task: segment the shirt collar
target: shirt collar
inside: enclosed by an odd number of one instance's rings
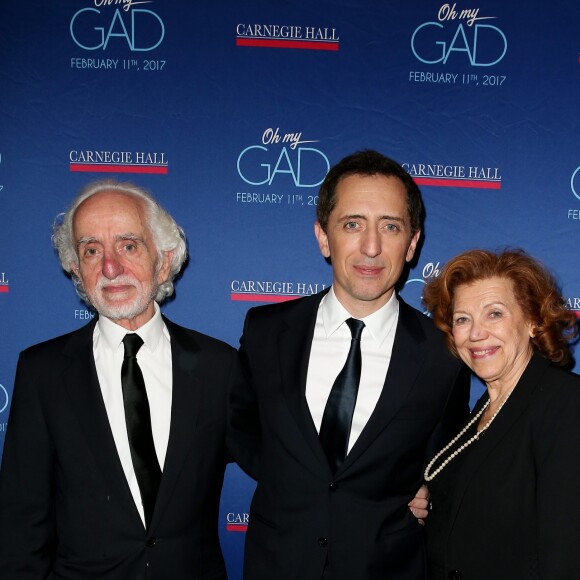
[[[137,329],[136,333],[143,339],[145,347],[152,351],[155,350],[163,334],[164,325],[159,306],[155,301],[154,303],[155,311],[153,317],[141,327]],[[98,320],[99,333],[106,346],[112,350],[116,350],[121,344],[124,337],[129,331],[106,317],[100,316]]]
[[[370,334],[378,345],[382,343],[393,328],[398,318],[399,306],[399,302],[394,291],[392,295],[385,305],[375,312],[368,316],[362,319],[365,324],[365,334]],[[323,299],[321,305],[324,330],[327,337],[331,336],[347,319],[352,317],[342,305],[336,296],[332,287]]]

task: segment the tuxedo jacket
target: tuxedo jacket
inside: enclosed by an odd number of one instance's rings
[[[165,320],[171,339],[173,386],[169,442],[158,496],[149,531],[144,528],[122,468],[108,420],[96,372],[92,339],[95,321],[77,331],[27,349],[20,354],[0,476],[0,576],[5,580],[69,579],[74,580],[157,580],[226,579],[226,575],[218,538],[218,510],[225,465],[225,433],[228,384],[235,365],[235,350],[223,343]]]
[[[431,482],[433,510],[427,521],[428,538],[442,547],[442,558],[434,569],[433,580],[448,579],[454,570],[456,580],[569,580],[580,577],[580,502],[576,501],[580,476],[580,376],[553,366],[537,353],[528,365],[517,386],[489,428],[480,438],[454,460],[460,463],[453,468],[449,465]],[[488,399],[487,392],[473,409],[475,414]],[[444,507],[438,503],[442,492],[448,496]]]
[[[425,580],[426,560],[423,530],[406,506],[421,484],[426,457],[456,430],[468,413],[469,375],[465,367],[448,353],[442,336],[429,319],[400,300],[400,311],[390,365],[377,406],[337,474],[332,475],[306,402],[305,387],[316,316],[323,293],[295,301],[251,309],[247,315],[240,348],[241,375],[233,387],[230,400],[232,449],[241,465],[259,481],[251,505],[246,543],[244,573],[247,580],[320,580],[326,561],[330,565],[332,580]]]

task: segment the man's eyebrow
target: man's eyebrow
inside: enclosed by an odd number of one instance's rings
[[[403,223],[406,223],[406,221],[405,217],[388,215],[384,215],[379,219],[383,220],[387,220],[396,221]]]
[[[89,236],[84,236],[86,237],[82,237],[77,240],[76,244],[77,250],[81,245],[85,244],[92,243],[97,243],[97,239],[93,237]]]
[[[144,242],[144,239],[140,236],[136,234],[132,233],[126,233],[122,234],[119,234],[115,236],[115,240],[117,241],[121,241],[130,240]]]
[[[352,219],[367,219],[364,215],[360,214],[347,214],[349,215],[345,215],[338,219],[341,221]]]
[[[115,241],[137,241],[145,243],[144,239],[140,236],[133,233],[129,232],[127,233],[119,234],[115,236]],[[77,249],[82,245],[93,243],[100,243],[98,239],[92,236],[85,236],[78,239],[76,243],[76,247]]]
[[[406,223],[406,218],[399,216],[385,215],[381,215],[379,220],[386,220],[395,221],[403,223]],[[360,219],[367,220],[368,218],[367,216],[360,214],[349,214],[341,217],[339,221],[342,221],[352,219]]]

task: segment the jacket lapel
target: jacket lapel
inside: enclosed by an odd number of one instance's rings
[[[76,416],[94,461],[97,465],[107,486],[114,490],[118,490],[122,497],[123,503],[131,507],[135,517],[141,521],[123,471],[109,423],[97,375],[93,352],[93,333],[97,318],[74,334],[64,348],[64,354],[70,358],[70,366],[63,371],[64,386],[71,402],[76,411]]]
[[[185,330],[164,317],[164,322],[170,334],[172,359],[172,397],[170,430],[166,455],[160,487],[151,524],[151,530],[156,525],[168,502],[190,448],[194,440],[194,435],[202,402],[202,390],[199,385],[199,346]]]
[[[319,441],[317,432],[305,396],[306,384],[310,354],[318,308],[323,297],[328,290],[311,297],[302,299],[294,304],[292,309],[288,311],[281,328],[278,339],[278,348],[279,366],[281,370],[282,390],[287,402],[287,406],[298,426],[298,431],[302,434],[318,460],[327,465],[327,461]]]
[[[330,470],[305,398],[305,391],[309,360],[318,308],[325,292],[308,299],[302,299],[286,316],[279,335],[278,352],[282,381],[282,388],[289,408],[302,434],[318,460]],[[414,383],[424,361],[423,350],[426,346],[424,333],[418,321],[414,310],[399,298],[400,308],[394,344],[390,363],[383,389],[376,407],[358,439],[339,470],[339,473],[349,468],[387,426],[401,406]]]
[[[423,351],[426,346],[425,335],[417,319],[415,311],[399,297],[399,315],[390,363],[385,380],[384,386],[376,406],[359,437],[349,453],[339,471],[347,470],[372,443],[388,425],[393,417],[401,407],[407,395],[411,389],[422,366],[424,358]]]
[[[489,428],[474,445],[478,446],[465,459],[465,463],[460,469],[462,476],[457,478],[458,487],[455,494],[455,499],[450,514],[452,524],[456,517],[464,496],[471,482],[480,469],[485,469],[486,460],[502,442],[512,429],[518,429],[518,420],[529,407],[534,393],[543,376],[551,363],[539,355],[534,354],[511,395]],[[486,392],[478,402],[472,413],[476,412],[489,399]]]

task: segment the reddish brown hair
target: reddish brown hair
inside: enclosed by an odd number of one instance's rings
[[[449,349],[457,356],[452,334],[452,321],[454,297],[457,287],[493,277],[508,279],[512,282],[514,294],[527,320],[531,321],[535,328],[535,335],[531,340],[534,349],[553,363],[559,365],[566,365],[572,358],[569,342],[577,335],[577,328],[575,315],[567,309],[553,277],[543,265],[520,249],[506,251],[498,253],[477,249],[465,252],[451,259],[445,266],[440,275],[429,283],[424,292],[423,301],[428,310],[432,313],[435,324],[444,332]]]

